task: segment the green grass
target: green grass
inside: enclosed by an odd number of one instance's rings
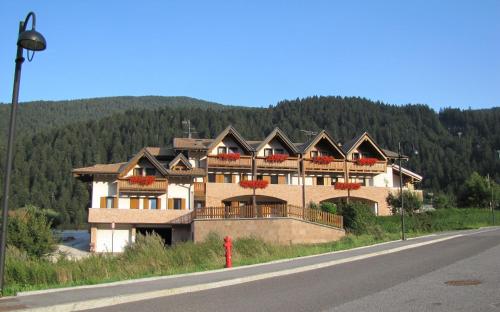
[[[4,295],[11,295],[21,291],[101,283],[128,279],[184,273],[224,268],[224,252],[221,238],[212,234],[205,242],[196,244],[190,242],[179,244],[173,247],[164,247],[162,242],[156,236],[138,237],[137,243],[132,245],[122,254],[116,256],[104,255],[93,255],[85,259],[74,261],[61,258],[56,264],[46,260],[29,257],[25,253],[9,247],[6,264],[6,286]],[[233,266],[239,266],[311,255],[354,248],[397,239],[400,237],[400,216],[376,217],[376,231],[358,236],[350,235],[336,242],[310,245],[273,245],[256,238],[238,239],[234,241],[233,258]],[[407,228],[410,236],[417,236],[421,234],[439,231],[474,228],[491,225],[491,215],[486,210],[470,209],[450,209],[407,217]]]

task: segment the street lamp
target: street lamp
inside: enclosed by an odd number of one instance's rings
[[[28,60],[31,61],[35,51],[45,50],[46,46],[45,38],[41,34],[35,30],[36,24],[36,18],[34,12],[29,12],[24,21],[20,21],[17,45],[17,52],[15,62],[14,84],[13,88],[9,130],[8,137],[7,153],[5,171],[2,205],[2,225],[0,243],[0,290],[3,295],[4,283],[4,273],[6,246],[7,226],[8,208],[9,186],[13,155],[12,148],[14,141],[16,114],[18,103],[19,88],[20,82],[22,63],[24,62],[23,51],[25,49],[33,52],[31,59],[28,53]],[[25,30],[30,17],[32,21],[32,28],[29,30]]]
[[[413,143],[406,141],[401,142],[401,140],[398,144],[398,154],[399,166],[400,186],[399,184],[400,189],[400,193],[401,211],[400,210],[401,218],[401,237],[403,241],[406,240],[405,232],[404,211],[404,207],[403,186],[403,180],[402,176],[403,174],[402,163],[402,159],[407,157],[403,157],[402,152],[402,145],[407,144],[411,144],[412,150],[416,156],[417,154],[418,156],[418,152],[414,147]]]

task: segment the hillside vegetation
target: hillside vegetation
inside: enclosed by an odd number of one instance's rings
[[[345,142],[363,131],[368,131],[382,147],[396,151],[398,141],[411,141],[419,151],[418,156],[412,158],[406,166],[422,174],[424,178],[421,187],[436,192],[457,193],[473,171],[478,171],[481,175],[492,174],[496,182],[500,181],[500,164],[496,150],[500,150],[500,108],[480,110],[467,110],[447,109],[437,113],[425,105],[394,106],[353,97],[311,97],[289,101],[284,101],[267,108],[246,108],[206,104],[150,105],[144,102],[135,109],[122,111],[133,106],[129,98],[102,99],[102,104],[95,106],[85,104],[87,99],[60,105],[61,111],[42,110],[28,114],[32,118],[42,120],[36,127],[24,126],[17,142],[12,184],[11,207],[20,207],[31,204],[44,208],[52,208],[61,213],[65,225],[84,223],[89,197],[86,185],[74,179],[71,174],[72,168],[102,163],[126,161],[143,146],[170,146],[173,136],[186,136],[181,120],[190,119],[197,132],[197,136],[204,138],[213,137],[231,123],[246,139],[261,139],[277,126],[284,130],[295,143],[306,140],[301,129],[310,130],[328,129],[338,142]],[[149,98],[132,98],[134,103]],[[2,156],[0,160],[0,171],[4,168]],[[1,144],[0,151],[3,157],[5,147]],[[121,99],[128,103],[120,108]],[[109,109],[106,101],[114,102]],[[41,123],[53,123],[49,128]],[[79,115],[72,121],[72,113]]]

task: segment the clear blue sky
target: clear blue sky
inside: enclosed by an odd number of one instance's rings
[[[20,1],[3,1],[0,5],[0,102],[10,102],[11,97],[18,22],[32,9],[37,15],[37,28],[47,39],[49,49],[36,55],[32,63],[25,62],[23,66],[20,100],[55,100],[124,95],[183,95],[227,104],[257,106],[266,106],[282,100],[313,95],[360,96],[393,104],[424,103],[436,109],[447,107],[475,108],[500,106],[500,0],[403,1],[238,1],[107,1],[56,1],[24,0]]]

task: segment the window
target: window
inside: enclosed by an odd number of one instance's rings
[[[311,158],[319,157],[318,156],[318,151],[312,151],[310,152]]]
[[[334,185],[338,182],[338,178],[336,177],[332,177],[331,180],[331,185]]]
[[[264,149],[264,155],[265,157],[270,156],[273,154],[272,149],[268,148]]]
[[[149,176],[155,176],[156,174],[156,169],[154,168],[146,168],[145,171],[146,171],[146,175]]]
[[[181,205],[182,201],[180,198],[174,198],[173,201],[174,206],[173,208],[177,210],[178,210],[182,209]]]
[[[230,174],[225,174],[224,177],[224,183],[232,183],[232,175]]]
[[[134,168],[133,173],[134,176],[142,176],[142,168]]]
[[[282,149],[275,149],[275,154],[284,154],[284,150]]]
[[[152,209],[158,209],[157,204],[157,198],[150,198],[149,201],[149,208]]]
[[[321,156],[331,156],[329,151],[321,151]]]
[[[235,153],[233,154],[239,153],[238,147],[230,147],[229,149],[229,153]]]
[[[316,183],[318,185],[324,185],[324,177],[321,176],[320,178],[318,175]]]
[[[278,176],[276,175],[272,175],[271,178],[271,182],[269,183],[274,184],[278,184]]]
[[[199,209],[197,208],[202,208],[204,206],[204,202],[202,201],[196,201],[194,202],[195,208]]]
[[[106,200],[106,208],[113,208],[113,204],[114,198],[112,197],[107,197]]]
[[[261,175],[257,175],[257,180],[263,180],[263,176]]]
[[[211,183],[215,183],[216,181],[216,175],[213,173],[209,173],[208,176],[208,182]]]
[[[352,155],[352,159],[355,160],[361,159],[360,158],[360,154],[358,153],[353,153]]]
[[[227,151],[226,147],[218,147],[218,154],[223,154],[227,153]]]

